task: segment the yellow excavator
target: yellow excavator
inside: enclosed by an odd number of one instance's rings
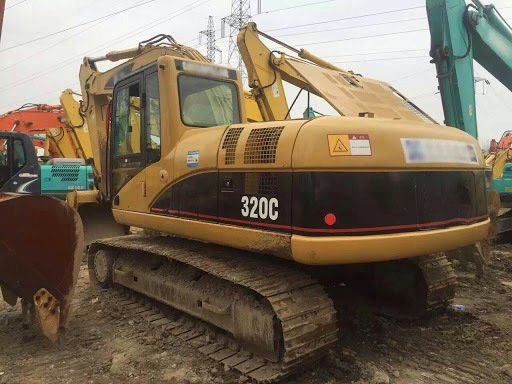
[[[238,44],[248,71],[251,92],[244,92],[238,71],[211,63],[197,51],[179,44],[169,35],[159,35],[130,50],[114,52],[95,58],[85,57],[79,73],[84,103],[81,112],[88,125],[93,151],[96,191],[70,193],[67,201],[74,207],[104,206],[122,227],[133,226],[171,236],[130,235],[93,241],[87,249],[90,278],[103,286],[118,284],[178,309],[220,330],[234,342],[229,345],[206,341],[196,343],[211,356],[259,381],[275,381],[321,358],[338,341],[337,312],[329,295],[335,296],[345,284],[362,284],[376,296],[394,300],[418,316],[445,306],[454,298],[455,275],[443,252],[479,242],[488,234],[488,220],[483,157],[475,138],[459,130],[439,125],[390,85],[345,71],[303,50],[284,45],[298,54],[299,58],[266,48],[260,37],[275,39],[258,31],[252,22],[239,32]],[[284,80],[326,101],[341,116],[326,116],[291,120],[283,86]],[[126,61],[104,73],[97,70],[97,61]],[[201,339],[193,329],[187,339]]]

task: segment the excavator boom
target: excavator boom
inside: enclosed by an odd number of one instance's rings
[[[473,60],[477,61],[512,92],[512,29],[493,5],[484,5],[477,0],[476,5],[470,4],[466,5],[465,0],[427,0],[426,4],[431,36],[431,48],[430,53],[436,66],[437,74],[445,117],[445,124],[451,126],[459,128],[477,139],[478,135],[475,102],[475,96]]]
[[[249,75],[249,84],[252,89],[252,94],[259,106],[265,121],[290,119],[290,112],[283,85],[283,80],[299,88],[322,98],[341,116],[369,117],[408,120],[432,123],[437,123],[411,101],[387,83],[367,78],[350,71],[344,70],[322,59],[303,49],[297,49],[270,36],[258,30],[256,24],[252,22],[242,28],[238,36],[238,45]],[[275,50],[271,51],[261,40],[260,36],[279,44],[283,47],[296,53],[299,57],[292,57],[282,52]]]

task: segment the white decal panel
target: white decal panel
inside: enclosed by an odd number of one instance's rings
[[[449,163],[472,164],[478,164],[478,158],[476,149],[473,144],[451,140],[423,138],[401,138],[401,141],[406,163]]]

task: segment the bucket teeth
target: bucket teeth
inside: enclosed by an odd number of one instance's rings
[[[60,302],[50,293],[45,288],[41,288],[34,296],[35,313],[39,323],[42,333],[53,342],[57,342],[59,337],[60,317],[61,314],[60,309]]]

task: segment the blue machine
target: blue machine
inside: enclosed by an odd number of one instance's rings
[[[74,191],[79,191],[90,190],[94,182],[94,174],[91,166],[87,166],[82,159],[56,158],[51,160],[46,164],[40,165],[41,185],[41,194],[55,197],[65,199],[67,193]]]
[[[37,154],[31,139],[28,134],[15,132],[0,132],[0,192],[9,192],[29,194],[40,194],[65,199],[68,192],[89,190],[93,189],[94,181],[94,175],[92,167],[85,164],[84,159],[53,158],[39,166]]]

